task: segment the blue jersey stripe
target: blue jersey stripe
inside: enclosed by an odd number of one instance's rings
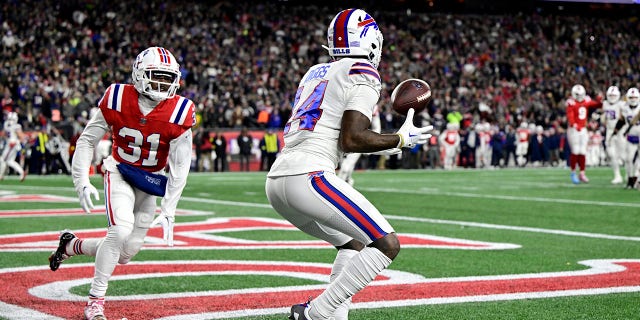
[[[112,95],[112,105],[111,109],[116,110],[117,110],[118,104],[118,98],[120,87],[119,83],[118,85],[117,83],[114,87]]]
[[[189,100],[185,98],[179,107],[179,110],[173,122],[175,124],[179,124],[182,114],[183,113],[185,108],[189,101]]]
[[[379,75],[379,73],[369,70],[365,69],[355,69],[351,68],[349,72],[349,75],[361,74],[368,75],[375,77],[377,80],[381,81],[381,79]]]

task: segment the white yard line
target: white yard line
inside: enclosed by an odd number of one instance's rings
[[[615,202],[580,200],[556,198],[535,197],[486,194],[459,192],[438,191],[438,189],[412,190],[389,188],[357,188],[360,190],[372,192],[399,193],[407,194],[438,195],[472,198],[493,199],[517,201],[543,202],[545,203],[578,204],[601,206],[610,206],[627,207],[640,208],[640,203]]]
[[[595,233],[569,231],[565,230],[526,227],[503,225],[483,223],[436,219],[388,215],[383,215],[390,220],[398,220],[418,222],[437,224],[445,224],[492,229],[495,229],[539,233],[552,234],[566,236],[572,236],[590,238],[595,238],[611,240],[640,241],[640,237],[621,236]]]
[[[623,236],[595,233],[570,231],[564,230],[503,225],[474,222],[412,217],[392,215],[385,215],[385,217],[391,220],[399,220],[438,224],[444,224],[475,227],[481,228],[505,230],[528,232],[569,236],[612,240],[635,241],[640,242],[640,237]],[[602,206],[636,207],[640,207],[640,203],[627,203],[594,201],[550,198],[518,196],[508,196],[438,191],[434,189],[424,190],[409,190],[386,188],[361,188],[361,190],[376,192],[409,193],[416,194],[444,195],[471,198],[483,198],[518,201],[549,202],[572,204],[582,204]],[[249,207],[271,209],[269,204],[208,199],[189,197],[182,197],[180,201],[226,205],[232,206]],[[52,189],[59,190],[62,188],[37,187],[37,189]],[[36,189],[34,186],[28,187],[23,188],[32,190]],[[13,189],[21,188],[21,186],[12,186]]]

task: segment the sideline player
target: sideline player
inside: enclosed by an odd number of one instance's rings
[[[26,178],[26,173],[20,164],[15,160],[18,154],[22,149],[22,143],[24,136],[21,125],[18,122],[18,116],[16,112],[9,112],[3,128],[6,136],[6,142],[0,158],[0,180],[3,180],[8,166],[12,168],[20,177],[21,183]]]
[[[526,166],[528,161],[529,145],[531,133],[528,127],[528,123],[523,120],[520,125],[516,130],[516,148],[515,153],[516,157],[515,161],[517,166],[522,167]]]
[[[132,76],[133,84],[112,84],[106,91],[99,103],[99,110],[86,126],[77,143],[72,164],[72,175],[75,188],[78,192],[81,206],[88,214],[93,207],[92,197],[99,201],[98,192],[89,179],[89,170],[96,146],[107,131],[111,130],[113,141],[112,153],[103,161],[105,199],[108,227],[106,237],[99,239],[79,239],[69,231],[62,231],[58,249],[49,257],[51,270],[57,270],[61,262],[70,256],[83,254],[95,257],[95,272],[84,313],[87,320],[104,320],[104,299],[108,285],[108,281],[117,264],[126,264],[142,247],[145,235],[152,224],[160,223],[163,227],[165,240],[169,246],[173,246],[173,232],[174,216],[178,201],[185,185],[191,162],[192,135],[191,128],[195,121],[194,102],[176,94],[181,74],[176,58],[166,49],[159,47],[150,47],[139,54],[134,62]],[[161,212],[155,221],[156,196],[162,196]],[[168,163],[169,169],[165,177],[165,168]]]
[[[460,151],[460,141],[461,139],[459,131],[459,123],[447,123],[446,130],[441,133],[438,138],[439,140],[440,146],[442,146],[444,155],[443,158],[443,168],[446,170],[450,170],[454,169],[457,165],[457,157]]]
[[[606,98],[603,102],[603,114],[601,118],[601,122],[605,127],[605,145],[607,154],[609,158],[609,162],[613,170],[614,177],[611,183],[614,184],[618,184],[622,183],[622,177],[620,173],[620,163],[625,157],[624,151],[625,149],[624,141],[620,134],[614,134],[617,122],[617,121],[621,116],[621,110],[625,103],[620,98],[621,95],[618,86],[611,86],[607,89]]]
[[[588,140],[587,124],[589,108],[597,108],[602,106],[601,95],[594,101],[590,96],[586,95],[586,90],[581,84],[575,84],[571,90],[571,96],[566,102],[566,111],[568,126],[567,133],[567,137],[571,152],[569,160],[571,172],[571,181],[575,184],[590,182],[585,173],[586,165],[586,155]],[[580,171],[579,175],[575,174],[576,166],[579,166]]]
[[[379,134],[369,129],[374,108],[380,96],[381,80],[377,69],[380,61],[383,37],[375,20],[362,9],[347,9],[338,13],[329,25],[327,34],[329,54],[335,61],[313,65],[300,80],[291,116],[284,129],[285,146],[268,174],[265,187],[270,204],[278,213],[302,231],[328,242],[338,249],[330,277],[330,286],[312,301],[291,306],[290,319],[303,320],[347,319],[350,298],[369,284],[378,274],[388,267],[400,251],[400,244],[393,228],[376,208],[359,192],[334,174],[343,152],[368,153],[423,144],[429,139],[432,126],[417,128],[413,125],[414,110],[410,109],[402,127],[395,134]]]
[[[621,116],[616,126],[616,133],[619,131],[624,130],[623,137],[625,141],[626,157],[624,158],[625,162],[625,169],[627,177],[627,182],[626,189],[634,189],[637,181],[638,171],[640,168],[640,163],[637,158],[637,154],[640,144],[640,109],[638,106],[640,102],[640,91],[635,87],[628,89],[626,95],[627,104],[621,108]],[[624,129],[625,124],[628,126]]]

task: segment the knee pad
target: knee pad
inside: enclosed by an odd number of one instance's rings
[[[118,262],[121,264],[125,264],[129,262],[131,258],[137,254],[141,249],[144,243],[144,239],[148,231],[149,227],[153,220],[154,214],[152,213],[141,212],[136,215],[135,222],[132,230],[129,235],[124,242],[121,250],[120,257]]]
[[[107,242],[116,243],[121,246],[126,240],[133,231],[133,226],[129,225],[117,225],[109,227],[106,237],[104,241]]]

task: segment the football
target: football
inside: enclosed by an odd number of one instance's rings
[[[425,109],[432,98],[432,95],[430,86],[426,81],[419,79],[407,79],[398,84],[394,89],[391,95],[391,101],[393,110],[402,115],[406,115],[409,109],[412,108],[418,113]]]

